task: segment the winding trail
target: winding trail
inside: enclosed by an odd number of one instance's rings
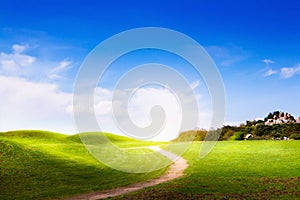
[[[188,164],[186,160],[181,157],[178,158],[178,156],[168,151],[163,150],[156,146],[147,146],[149,147],[144,147],[142,148],[147,148],[156,151],[164,156],[175,162],[171,165],[170,165],[168,170],[158,178],[136,183],[131,185],[116,188],[108,190],[103,190],[103,191],[88,193],[64,199],[67,200],[93,200],[102,199],[110,197],[115,197],[121,195],[128,194],[128,193],[140,190],[144,188],[152,186],[182,177],[184,175],[184,171],[188,166]]]

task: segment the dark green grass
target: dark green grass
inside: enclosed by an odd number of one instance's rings
[[[17,131],[13,132],[0,133],[0,199],[51,199],[64,197],[88,192],[113,188],[156,177],[163,173],[165,169],[150,173],[136,174],[121,172],[107,167],[97,161],[87,152],[78,136],[68,136],[60,134],[42,131]],[[126,137],[121,137],[108,134],[108,136],[115,144],[120,143],[126,143]],[[143,145],[143,142],[132,140],[128,140],[131,145]]]
[[[183,178],[153,187],[145,189],[139,192],[121,197],[127,199],[300,199],[300,141],[226,141],[222,142],[218,142],[216,146],[210,154],[203,159],[198,159],[201,142],[194,143],[188,151],[183,156],[188,162],[190,166],[185,172],[186,176]]]

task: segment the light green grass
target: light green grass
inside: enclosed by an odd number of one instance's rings
[[[177,199],[300,199],[300,141],[225,141],[218,143],[210,154],[203,159],[198,159],[200,147],[203,142],[196,142],[191,147],[183,156],[188,162],[190,166],[185,172],[185,177],[174,181],[146,189],[129,196],[133,199],[160,199],[165,197]],[[168,148],[176,152],[176,148]]]
[[[121,172],[107,167],[99,162],[89,154],[83,145],[78,135],[70,136],[54,133],[42,131],[16,131],[14,132],[0,133],[0,199],[46,199],[59,198],[77,194],[100,190],[109,189],[134,183],[156,177],[163,173],[166,169],[162,169],[154,172],[138,174]],[[148,144],[137,140],[133,140],[123,137],[107,134],[107,135],[115,145],[124,146],[139,146]],[[135,149],[135,153],[149,152],[144,150],[140,151]]]
[[[101,134],[93,132],[80,133],[80,137],[88,151],[99,160],[105,163],[112,168],[116,169],[120,171],[124,171],[132,173],[144,173],[158,170],[167,166],[173,162],[166,157],[155,151],[145,152],[145,145],[152,145],[156,144],[155,142],[137,141],[138,140],[129,139],[124,141],[122,138],[117,140],[113,139],[108,140],[107,136],[110,138],[115,136]],[[127,151],[128,147],[132,147],[136,148],[134,153]]]
[[[185,171],[186,177],[146,189],[126,196],[135,199],[161,199],[165,198],[172,199],[300,199],[300,141],[223,141],[218,143],[210,154],[203,159],[199,159],[199,152],[202,142],[194,142],[183,156],[191,166]],[[0,199],[54,199],[87,192],[108,189],[126,185],[159,176],[165,169],[150,173],[138,174],[125,173],[111,169],[101,164],[90,155],[82,144],[78,135],[71,136],[41,131],[17,131],[19,132],[0,133]],[[171,145],[165,145],[168,143],[145,142],[118,136],[106,134],[116,146],[124,148],[158,145],[172,152],[180,152],[187,143],[175,143]],[[145,148],[137,149],[125,149],[125,151],[138,154],[151,152]]]

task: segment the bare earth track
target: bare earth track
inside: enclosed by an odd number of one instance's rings
[[[130,185],[102,191],[89,193],[67,198],[64,200],[93,200],[102,199],[110,197],[114,197],[130,193],[131,192],[137,191],[145,188],[163,183],[172,180],[182,177],[184,175],[184,171],[188,166],[187,161],[181,157],[177,158],[179,157],[177,155],[167,151],[163,150],[158,147],[154,146],[149,146],[151,147],[145,147],[154,150],[167,157],[171,160],[175,161],[164,174],[159,177],[158,178],[142,182],[137,183]]]

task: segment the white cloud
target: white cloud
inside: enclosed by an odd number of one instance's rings
[[[283,67],[278,70],[274,70],[267,66],[261,71],[264,72],[263,76],[266,77],[271,76],[275,74],[278,74],[281,78],[286,79],[290,78],[298,74],[300,74],[300,64],[298,64],[293,67]],[[271,63],[276,63],[273,61],[268,59],[264,59],[263,62],[267,64],[267,65]]]
[[[28,47],[28,45],[22,45],[14,44],[12,47],[12,52],[10,53],[0,52],[0,75],[8,76],[13,77],[21,77],[33,80],[54,81],[65,78],[66,72],[74,66],[73,62],[69,59],[65,59],[59,62],[50,60],[41,60],[36,57],[29,55],[24,52]]]
[[[27,49],[27,46],[23,45],[14,44],[12,47],[13,50],[15,54],[19,54],[23,52]]]
[[[300,64],[299,64],[295,66],[290,68],[286,67],[280,69],[280,76],[285,79],[290,78],[297,74],[300,74]]]
[[[55,79],[62,78],[65,72],[73,66],[73,62],[69,59],[65,59],[59,62],[51,60],[41,60],[34,56],[27,54],[26,50],[28,45],[13,44],[12,47],[11,52],[0,52],[0,94],[1,100],[0,111],[1,115],[0,120],[0,131],[23,129],[40,129],[60,132],[65,133],[75,133],[72,111],[72,93],[64,92],[60,89],[59,85],[54,83]]]
[[[63,77],[57,74],[49,74],[48,77],[49,78],[53,80],[56,79],[62,79]]]
[[[276,63],[272,60],[268,59],[265,59],[261,61],[268,65],[268,64],[272,64]]]
[[[139,127],[146,127],[152,123],[150,115],[151,108],[156,105],[160,105],[164,110],[166,114],[166,123],[163,129],[157,137],[151,138],[153,140],[167,140],[176,137],[181,123],[179,116],[181,112],[176,99],[171,92],[166,89],[150,88],[141,88],[135,92],[128,102],[126,98],[130,93],[130,91],[123,91],[115,90],[114,99],[112,100],[113,91],[101,88],[97,88],[95,98],[96,103],[95,108],[98,121],[101,126],[101,128],[107,131],[127,134],[121,130],[127,129],[126,125],[128,120]],[[136,137],[144,137],[142,132]],[[121,124],[122,129],[119,128]]]
[[[39,129],[63,132],[68,133],[74,133],[72,116],[69,112],[70,107],[72,104],[72,96],[71,94],[59,91],[58,85],[46,83],[37,83],[29,81],[28,80],[16,77],[6,77],[0,75],[0,93],[1,99],[0,112],[2,117],[0,119],[0,131],[22,129]]]
[[[48,78],[53,79],[59,79],[63,78],[60,74],[72,68],[73,66],[71,65],[73,65],[72,61],[68,60],[70,59],[66,59],[62,61],[57,65],[57,66],[51,69],[48,75]]]
[[[71,68],[72,62],[69,60],[65,60],[61,61],[58,65],[59,66],[54,67],[51,71],[51,73],[56,73],[67,70]]]
[[[0,113],[2,113],[0,120],[0,131],[23,129],[40,129],[74,134],[76,131],[74,127],[73,115],[72,94],[60,90],[58,85],[50,83],[39,83],[16,77],[6,77],[0,74],[0,92],[1,100]],[[117,90],[114,94],[112,90],[98,87],[95,93],[95,104],[94,108],[101,130],[119,134],[123,134],[114,120],[119,120],[120,124],[125,123],[129,119],[138,126],[143,127],[151,124],[152,122],[150,115],[151,108],[156,105],[160,105],[166,113],[166,122],[164,128],[158,136],[151,138],[151,140],[168,140],[176,137],[180,131],[195,128],[193,127],[181,127],[181,108],[184,107],[186,112],[186,118],[191,119],[197,116],[193,116],[194,108],[190,107],[190,97],[185,94],[179,94],[184,100],[180,106],[176,97],[168,90],[164,88],[141,88],[135,92],[128,103],[124,101],[126,96],[131,91],[123,91]],[[201,127],[208,128],[211,118],[209,110],[202,109],[198,114]],[[112,104],[116,112],[114,117]],[[114,95],[114,101],[112,101],[113,93]]]
[[[18,75],[24,70],[24,67],[28,66],[35,62],[36,60],[36,58],[32,56],[27,55],[14,52],[15,53],[9,54],[8,54],[1,52],[0,55],[0,69],[2,72],[3,73],[9,73],[11,76],[11,73]]]
[[[95,110],[95,114],[98,116],[104,116],[112,113],[112,93],[113,95],[112,91],[109,90],[104,88],[97,87],[95,91],[95,104],[94,108]]]
[[[17,76],[23,73],[24,69],[24,67],[26,67],[32,64],[36,61],[36,58],[32,56],[24,54],[22,54],[26,47],[25,46],[17,45],[13,45],[13,52],[9,54],[2,52],[0,54],[0,72],[1,72],[7,75],[17,75]]]
[[[95,95],[95,111],[101,130],[117,133],[125,133],[120,129],[119,125],[124,128],[128,128],[126,125],[130,122],[141,128],[151,125],[152,121],[150,113],[152,108],[158,105],[164,110],[166,116],[165,120],[166,120],[162,130],[157,136],[151,138],[151,140],[169,140],[176,137],[180,131],[194,128],[194,127],[186,126],[181,127],[182,108],[185,109],[185,118],[188,119],[196,118],[194,108],[190,104],[190,98],[185,94],[179,94],[184,101],[180,103],[175,95],[167,89],[163,88],[158,88],[146,87],[144,88],[140,88],[132,94],[131,91],[122,91],[118,90],[114,91],[102,88],[97,88]],[[198,127],[200,126],[208,129],[211,118],[211,114],[205,104],[205,110],[200,106],[201,109],[198,114],[200,124],[194,126]],[[138,136],[139,138],[145,137],[142,132]],[[126,97],[130,96],[129,102]],[[153,117],[161,117],[161,115],[157,116]]]
[[[277,74],[277,71],[272,69],[267,70],[264,74],[264,77],[267,77],[272,75]]]
[[[0,62],[2,69],[3,70],[7,72],[14,72],[19,70],[19,65],[13,60],[8,60],[2,59],[4,60],[0,60]]]
[[[150,112],[152,107],[157,105],[161,106],[164,110],[166,114],[166,119],[165,130],[163,134],[172,133],[177,133],[180,128],[181,119],[180,121],[181,113],[181,107],[176,99],[170,91],[166,89],[148,88],[142,88],[135,93],[130,100],[129,105],[129,115],[132,120],[136,122],[136,124],[142,126],[146,126],[151,124]]]
[[[265,68],[261,71],[264,72],[263,77],[268,77],[278,73],[277,71],[272,69],[272,68],[269,67],[269,64],[274,64],[275,62],[273,60],[269,59],[263,59],[262,62],[266,64]]]
[[[200,82],[201,81],[197,80],[195,81],[190,84],[192,89],[196,89],[199,85],[200,87]]]

